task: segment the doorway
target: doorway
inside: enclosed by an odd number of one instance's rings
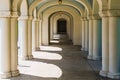
[[[67,34],[67,26],[66,28],[67,24],[66,26],[66,20],[62,19],[59,19],[57,22],[57,34]]]

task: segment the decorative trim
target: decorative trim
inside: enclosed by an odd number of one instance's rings
[[[0,17],[2,18],[7,17],[11,17],[11,12],[9,11],[0,11]]]

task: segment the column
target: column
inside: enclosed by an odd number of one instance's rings
[[[100,17],[98,16],[94,16],[93,19],[93,60],[100,60],[101,57],[99,53],[99,47],[98,45],[99,41],[98,43],[99,38],[98,40],[99,35],[98,34],[99,28],[98,28],[100,24]]]
[[[0,12],[0,78],[7,78],[11,77],[11,69],[10,71],[11,67],[11,62],[10,64],[11,58],[10,59],[11,53],[11,51],[10,48],[11,50],[10,46],[11,48],[10,42],[11,44],[10,38],[11,40],[10,35],[10,12],[4,12]],[[2,14],[4,13],[4,15]]]
[[[106,12],[100,14],[102,18],[102,70],[100,71],[100,75],[106,77],[109,71],[109,20],[108,22],[109,19],[107,14],[107,10]]]
[[[88,21],[89,20],[85,19],[85,51],[88,51],[88,46],[89,38],[88,34],[89,36],[88,31],[88,27],[89,29],[88,25]]]
[[[80,50],[85,50],[85,22],[83,18],[82,20],[82,49]]]
[[[22,60],[28,60],[29,59],[28,52],[28,17],[26,16],[21,16],[19,19],[19,24],[18,22],[19,26],[20,31],[19,29],[20,39],[20,43],[19,41],[20,45],[20,55]]]
[[[108,77],[111,78],[116,79],[120,79],[120,14],[116,14],[119,13],[119,10],[114,10],[112,11],[113,10],[109,11],[109,70]]]
[[[42,42],[42,30],[41,32],[42,28],[42,20],[40,20],[39,23],[39,46],[43,45],[42,44],[41,40]]]
[[[93,21],[91,17],[89,20],[89,50],[88,59],[92,59],[93,55]]]
[[[32,51],[32,16],[29,16],[28,25],[28,55],[29,59],[32,59],[33,58]]]
[[[37,19],[34,19],[32,23],[32,33],[33,39],[32,37],[33,41],[32,40],[33,47],[33,51],[40,50],[39,45],[39,25]]]
[[[17,25],[18,20],[17,22],[18,17],[18,13],[16,12],[12,12],[11,23],[11,72],[12,76],[16,76],[19,75],[18,64],[18,46],[17,44],[18,40],[18,23]]]

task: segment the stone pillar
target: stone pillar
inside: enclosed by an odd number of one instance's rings
[[[29,59],[32,59],[33,58],[32,51],[32,16],[30,16],[28,22],[28,55]]]
[[[85,19],[85,51],[88,51],[88,48],[89,38],[88,34],[89,36],[88,32],[90,32],[88,30],[89,26],[88,25],[88,21],[89,20]]]
[[[10,26],[11,28],[10,24],[11,26],[10,21],[10,12],[2,12],[4,11],[0,12],[0,78],[7,78],[11,77],[11,57],[10,59],[11,55],[11,49],[10,51],[11,47],[10,49],[11,45],[11,42],[10,38],[11,40],[10,36],[11,32],[10,34]]]
[[[89,18],[89,50],[88,59],[92,59],[93,55],[93,22],[92,18]]]
[[[21,16],[19,19],[19,24],[18,22],[19,26],[20,31],[19,29],[20,33],[19,31],[20,37],[20,51],[21,59],[24,60],[28,60],[29,59],[28,52],[28,17],[26,16]]]
[[[109,13],[109,70],[108,77],[111,78],[116,79],[120,79],[120,11],[118,10],[112,10],[114,11],[110,10]]]
[[[100,71],[100,75],[106,77],[109,71],[109,20],[108,22],[109,19],[107,13],[107,11],[103,11],[105,12],[101,12],[100,14],[102,18],[102,70]]]
[[[18,20],[18,15],[17,14],[19,13],[15,12],[12,12],[11,23],[11,72],[12,76],[16,76],[19,75],[19,70],[17,69],[18,63],[18,44],[17,46],[18,38],[18,26],[17,22],[18,24],[17,18]]]
[[[33,39],[32,37],[33,42],[32,40],[33,48],[32,47],[33,51],[40,50],[39,45],[39,27],[38,22],[35,18],[32,23],[32,33]]]
[[[42,20],[40,20],[39,23],[39,46],[43,45],[42,44],[41,40],[42,42],[42,30],[41,32],[42,28]]]
[[[82,49],[80,50],[85,50],[85,22],[83,18],[82,20]]]
[[[98,42],[98,36],[99,38],[98,33],[98,28],[100,21],[100,17],[96,15],[97,16],[93,16],[93,60],[100,60],[101,57],[98,51],[99,51]]]

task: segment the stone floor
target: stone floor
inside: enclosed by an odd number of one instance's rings
[[[20,61],[19,59],[19,64],[20,76],[9,79],[2,79],[5,80],[110,80],[112,79],[104,78],[99,76],[99,71],[101,68],[101,61],[99,61],[87,60],[87,52],[81,51],[80,50],[80,46],[73,46],[71,42],[72,41],[61,41],[54,40],[50,46],[41,46],[41,51],[39,51],[33,52],[34,58],[33,60],[27,61]],[[60,42],[60,44],[56,44],[59,43]]]

